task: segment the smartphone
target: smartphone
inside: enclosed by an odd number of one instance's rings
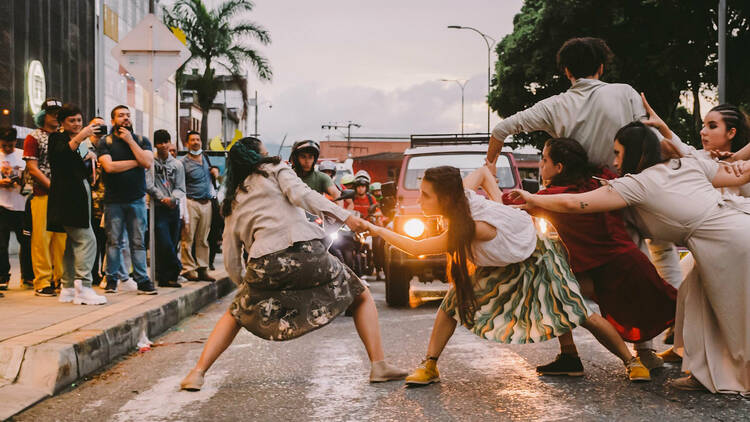
[[[95,134],[101,136],[105,135],[108,133],[108,129],[107,125],[97,125],[94,131]]]

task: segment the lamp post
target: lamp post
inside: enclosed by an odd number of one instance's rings
[[[463,138],[464,132],[464,90],[466,83],[467,85],[468,80],[448,79],[441,79],[441,81],[446,82],[454,82],[460,87],[461,91],[461,134]]]
[[[353,123],[352,121],[348,121],[346,125],[332,124],[325,124],[320,127],[323,129],[340,129],[347,128],[347,158],[352,158],[351,151],[351,127],[361,128],[361,125],[357,123]]]
[[[257,89],[255,95],[253,102],[254,106],[254,132],[253,136],[257,138],[259,136],[258,125],[258,110],[260,106],[268,104],[269,110],[274,105],[269,101],[260,101],[259,103]]]
[[[472,27],[463,26],[457,25],[450,25],[446,28],[453,29],[465,29],[473,31],[477,33],[482,37],[485,42],[487,46],[487,60],[488,64],[487,71],[487,84],[488,88],[487,95],[488,95],[487,102],[487,133],[490,133],[490,115],[489,96],[491,84],[491,54],[492,48],[497,42],[495,39]]]
[[[718,9],[718,89],[719,103],[724,104],[726,101],[726,19],[727,21],[726,12],[726,0],[719,0]]]

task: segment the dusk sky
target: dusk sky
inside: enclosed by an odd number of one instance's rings
[[[472,31],[447,29],[447,25],[472,26],[498,40],[511,31],[513,18],[523,3],[519,0],[475,0],[462,2],[442,0],[424,0],[367,2],[346,0],[306,1],[294,0],[259,0],[249,18],[265,27],[271,33],[272,43],[269,47],[258,46],[258,50],[268,58],[274,71],[273,82],[267,83],[251,82],[251,91],[257,87],[260,99],[259,134],[267,143],[279,143],[286,133],[287,143],[306,138],[316,139],[341,138],[340,134],[321,129],[321,124],[351,120],[363,125],[353,133],[364,135],[408,135],[414,133],[444,133],[460,131],[460,88],[454,83],[441,82],[440,78],[469,79],[465,92],[465,132],[486,131],[486,96],[487,48],[481,37]]]

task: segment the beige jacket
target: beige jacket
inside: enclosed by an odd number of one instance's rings
[[[243,184],[245,191],[238,189],[231,215],[225,221],[223,240],[224,263],[229,277],[236,283],[240,285],[245,264],[242,254],[243,249],[248,252],[250,258],[256,258],[285,249],[297,242],[324,238],[325,234],[322,228],[308,221],[304,210],[316,215],[328,214],[343,222],[352,214],[308,187],[290,167],[283,163],[276,165],[267,164],[260,167],[268,173],[268,178],[255,174],[247,177]]]

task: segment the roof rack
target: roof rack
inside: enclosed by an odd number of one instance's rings
[[[411,148],[420,147],[451,145],[477,145],[488,144],[490,137],[488,133],[471,133],[467,134],[429,134],[411,135]],[[506,142],[505,146],[514,147],[516,143],[514,142]]]

